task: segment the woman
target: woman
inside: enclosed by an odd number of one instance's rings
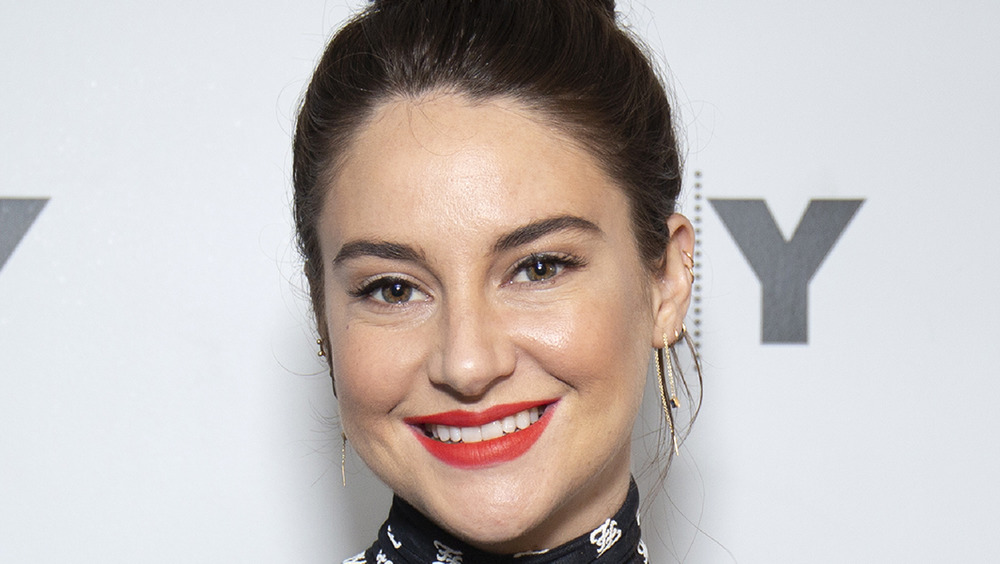
[[[630,437],[652,351],[680,340],[692,282],[693,228],[685,218],[673,212],[680,187],[680,164],[666,96],[646,56],[616,24],[613,2],[590,0],[402,0],[376,2],[335,34],[315,72],[298,119],[294,163],[296,221],[320,335],[320,351],[330,362],[344,433],[364,461],[396,494],[390,516],[374,545],[352,562],[645,561],[636,516],[638,500],[630,474]],[[660,376],[674,398],[672,365]],[[664,403],[672,434],[672,405]]]

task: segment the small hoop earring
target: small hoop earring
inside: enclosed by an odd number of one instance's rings
[[[342,432],[341,434],[342,438],[342,483],[343,487],[346,487],[346,449],[347,439],[346,434]]]
[[[691,278],[691,283],[693,284],[695,277],[694,269],[695,263],[692,254],[685,250],[681,250],[682,254],[689,260],[689,264],[685,264]]]
[[[664,344],[663,348],[656,349],[656,356],[657,382],[662,406],[669,430],[674,453],[679,456],[679,447],[673,413],[673,409],[680,406],[675,391],[675,379],[672,358],[671,344],[666,333],[663,334]],[[669,388],[669,400],[667,393]]]

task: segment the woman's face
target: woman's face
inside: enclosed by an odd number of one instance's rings
[[[658,336],[679,326],[687,294],[673,278],[650,273],[641,262],[630,226],[628,201],[587,152],[516,104],[502,99],[475,104],[462,97],[444,94],[385,104],[357,135],[334,180],[319,222],[325,273],[326,318],[342,423],[352,445],[377,475],[399,495],[454,534],[484,549],[507,552],[551,547],[595,528],[623,503],[629,479],[630,433],[640,403],[651,347],[662,343]]]

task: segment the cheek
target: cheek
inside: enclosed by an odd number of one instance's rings
[[[561,307],[521,325],[528,328],[519,331],[519,335],[532,343],[528,346],[546,371],[568,384],[582,394],[606,394],[614,390],[614,397],[625,397],[621,392],[622,386],[641,395],[649,356],[649,336],[652,325],[652,317],[641,290],[627,284],[630,289],[585,296],[569,297]],[[631,398],[638,404],[638,396]]]
[[[413,362],[409,362],[404,347],[399,346],[399,342],[375,331],[367,331],[363,328],[355,329],[349,327],[337,332],[331,331],[333,362],[338,401],[342,418],[347,428],[370,427],[387,414],[406,397],[413,382]]]

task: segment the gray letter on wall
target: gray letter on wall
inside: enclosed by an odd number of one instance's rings
[[[0,270],[4,267],[7,260],[46,204],[49,199],[22,199],[0,199]]]
[[[764,200],[710,199],[711,203],[752,268],[762,286],[762,343],[806,343],[808,339],[808,285],[815,273],[861,205],[864,200],[811,200],[791,239],[785,240]]]

